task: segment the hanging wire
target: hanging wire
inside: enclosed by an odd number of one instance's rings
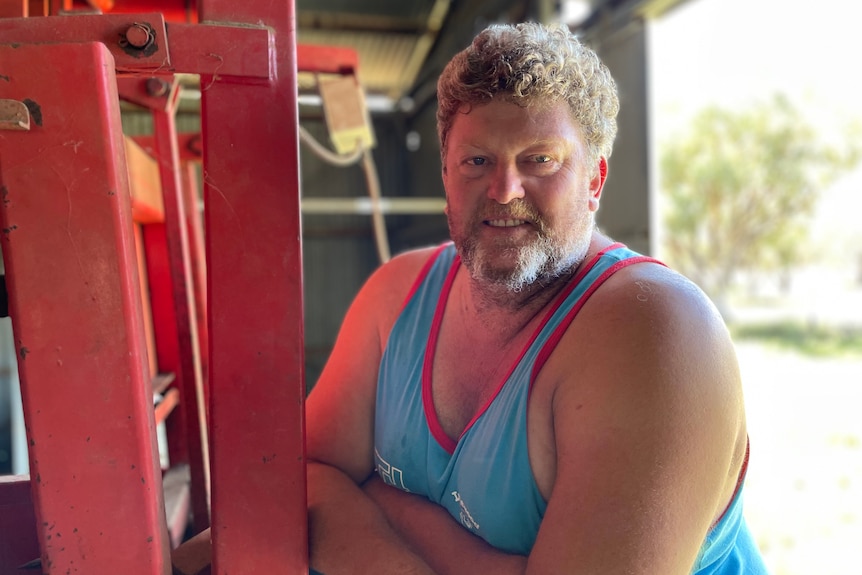
[[[371,208],[372,221],[375,239],[375,244],[380,262],[385,264],[391,257],[388,236],[382,209],[379,179],[370,149],[358,146],[354,153],[341,155],[331,151],[321,144],[303,127],[299,126],[300,137],[319,158],[328,163],[340,167],[352,166],[362,159],[362,167],[365,174]]]
[[[388,237],[381,204],[381,197],[379,181],[371,150],[366,148],[363,152],[363,156],[362,161],[366,179],[371,205],[372,220],[375,236],[375,242],[381,263],[388,262],[391,256]]]
[[[350,154],[341,155],[331,151],[317,141],[306,128],[300,125],[299,128],[299,133],[302,141],[307,144],[314,153],[320,158],[326,162],[339,167],[346,167],[356,163],[363,157],[363,149],[359,146],[356,151]]]

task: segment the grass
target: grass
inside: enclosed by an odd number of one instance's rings
[[[758,324],[731,324],[730,329],[735,341],[754,341],[813,357],[844,357],[851,356],[862,357],[862,327],[843,327],[793,321],[782,321],[782,322]]]

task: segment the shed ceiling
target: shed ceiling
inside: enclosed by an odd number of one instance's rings
[[[687,0],[294,0],[298,42],[304,44],[349,47],[357,52],[359,63],[358,75],[360,83],[370,97],[381,97],[397,105],[406,99],[426,101],[433,97],[437,76],[451,56],[466,45],[478,31],[493,22],[544,21],[558,19],[560,14],[570,12],[563,5],[576,2],[589,5],[589,18],[579,25],[584,33],[598,36],[633,18],[655,16]],[[130,12],[158,11],[173,19],[195,20],[204,0],[62,0],[78,6],[83,5],[108,12]],[[312,91],[317,83],[312,75],[306,74],[299,77],[300,90]]]
[[[299,43],[348,47],[356,50],[359,60],[358,78],[368,95],[384,97],[396,103],[405,98],[427,98],[443,65],[458,50],[462,49],[478,31],[493,22],[540,21],[558,18],[565,0],[296,0],[297,38]],[[687,0],[581,0],[590,5],[590,17],[581,24],[585,32],[632,18],[656,16]],[[312,88],[314,79],[306,75],[300,78],[300,88]]]

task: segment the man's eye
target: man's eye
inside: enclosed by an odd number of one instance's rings
[[[533,161],[536,163],[547,163],[552,161],[552,157],[548,155],[535,155],[537,156],[533,156]]]
[[[484,165],[486,163],[486,159],[481,157],[474,157],[467,160],[467,163],[471,165],[478,166]]]

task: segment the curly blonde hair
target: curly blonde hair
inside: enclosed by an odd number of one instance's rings
[[[447,64],[438,81],[437,90],[438,101],[437,128],[444,162],[448,143],[447,138],[455,117],[463,107],[487,103],[496,97],[523,107],[552,104],[562,100],[568,103],[574,118],[581,128],[592,160],[610,156],[617,129],[616,118],[619,108],[616,85],[607,68],[593,51],[586,47],[562,24],[521,23],[514,25],[491,25],[476,36],[471,45],[459,53]]]

